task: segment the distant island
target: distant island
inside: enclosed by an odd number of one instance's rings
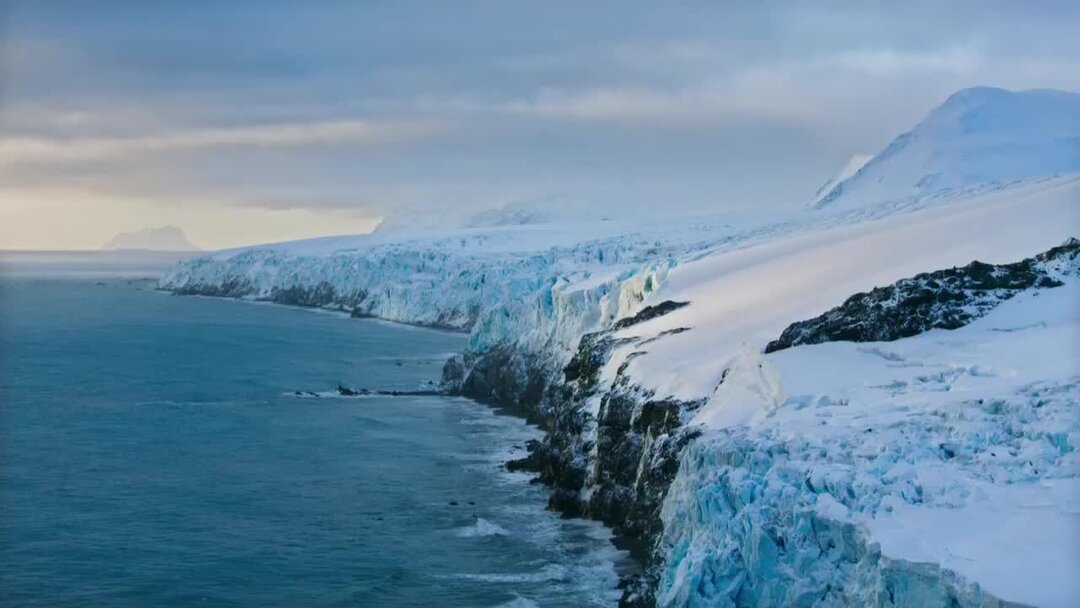
[[[174,226],[165,226],[157,228],[148,228],[131,232],[119,232],[101,248],[107,250],[145,250],[168,251],[197,251],[201,248],[190,242],[181,228]]]

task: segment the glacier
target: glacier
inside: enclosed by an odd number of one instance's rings
[[[552,487],[552,507],[605,521],[637,547],[647,569],[623,596],[625,606],[826,605],[1065,605],[1080,597],[1062,571],[1080,560],[1049,540],[1078,531],[1077,386],[1077,291],[1071,266],[1057,288],[1025,290],[952,330],[934,329],[889,342],[800,344],[764,354],[791,324],[816,317],[853,295],[924,273],[980,262],[1012,264],[1066,242],[1080,227],[1080,167],[1050,161],[995,169],[1001,146],[990,145],[984,172],[958,171],[947,155],[931,156],[943,175],[966,175],[914,187],[906,172],[917,145],[879,155],[838,185],[842,192],[817,208],[767,213],[724,213],[643,223],[627,219],[473,227],[439,231],[395,231],[264,245],[217,252],[179,263],[159,284],[174,293],[266,300],[469,332],[468,351],[448,361],[442,384],[449,392],[517,407],[547,431],[516,466],[535,471]],[[976,115],[1013,119],[1030,94],[977,89],[950,100],[935,112],[946,117],[978,100]],[[969,139],[932,115],[914,131],[935,142],[960,140],[965,162],[1002,136]],[[853,195],[874,172],[897,177],[895,189]],[[1005,129],[1017,141],[1041,141],[1060,112],[1039,129]]]
[[[1005,605],[1006,601],[1039,606],[1071,606],[1080,596],[1080,585],[1071,574],[1080,556],[1075,545],[1061,540],[1080,534],[1080,418],[1076,411],[1080,390],[1080,373],[1075,345],[1080,343],[1080,261],[1073,257],[1070,281],[1064,287],[1024,293],[969,325],[953,331],[937,330],[891,342],[839,342],[797,347],[766,356],[787,396],[770,417],[737,427],[716,426],[687,446],[665,503],[663,543],[670,555],[659,588],[659,606],[759,605]]]

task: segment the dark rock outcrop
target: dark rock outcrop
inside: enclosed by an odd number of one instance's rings
[[[333,286],[325,281],[311,287],[299,286],[292,286],[285,288],[276,288],[271,291],[269,300],[276,303],[304,307],[319,307],[335,301],[337,294]]]
[[[374,390],[363,388],[354,389],[343,385],[338,385],[336,390],[338,395],[347,397],[366,396],[390,396],[394,397],[415,396],[435,396],[444,395],[445,391],[434,389],[427,389],[405,390],[401,389],[379,390]],[[308,391],[308,395],[318,395]],[[303,394],[300,390],[296,394]]]
[[[839,341],[865,342],[894,340],[915,335],[933,329],[957,329],[986,314],[1000,303],[1025,290],[1062,286],[1061,275],[1080,276],[1080,241],[1072,237],[1063,244],[1036,256],[1011,264],[993,265],[975,261],[963,267],[923,273],[868,292],[853,295],[841,305],[815,318],[794,323],[785,329],[779,338],[766,346],[765,352],[772,352],[799,345]]]
[[[631,317],[618,320],[613,326],[616,330],[628,327],[665,315],[673,311],[689,305],[689,302],[683,302],[667,300],[658,304],[646,307]]]
[[[170,290],[176,295],[197,295],[218,297],[237,298],[248,296],[257,293],[257,288],[249,279],[241,277],[229,277],[219,283],[195,284],[186,285]]]

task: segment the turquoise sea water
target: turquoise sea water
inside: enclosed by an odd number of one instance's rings
[[[116,278],[68,279],[10,276],[0,281],[0,606],[601,606],[615,603],[616,570],[622,562],[602,527],[543,511],[547,493],[522,475],[506,473],[501,463],[538,433],[519,420],[466,400],[436,397],[311,398],[294,396],[294,391],[330,391],[340,383],[355,387],[411,389],[437,377],[445,355],[464,346],[464,336],[282,307],[213,299],[176,297],[152,290],[154,283]]]

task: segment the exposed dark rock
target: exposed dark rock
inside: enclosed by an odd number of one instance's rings
[[[624,339],[617,339],[612,336],[610,331],[585,334],[580,340],[578,349],[573,357],[563,370],[565,382],[578,382],[584,390],[590,389],[595,385],[599,371],[606,363],[611,353],[617,346],[636,341],[632,338]]]
[[[1025,290],[1051,288],[1062,285],[1061,275],[1080,276],[1080,241],[1072,237],[1065,243],[1036,256],[1011,264],[993,265],[975,261],[963,267],[923,273],[871,291],[853,295],[841,305],[815,318],[794,323],[784,330],[779,338],[766,346],[765,352],[772,352],[799,345],[839,341],[865,342],[894,340],[915,335],[933,329],[957,329],[986,314],[1000,303]]]
[[[457,393],[482,402],[507,408],[543,426],[545,421],[540,413],[542,400],[545,394],[551,373],[547,366],[536,355],[516,353],[511,347],[499,346],[480,354],[462,356],[460,363],[463,371]],[[449,372],[450,378],[444,375],[442,386],[453,387],[457,363],[448,362],[449,370],[444,365],[444,374]]]
[[[338,394],[344,396],[361,396],[368,395],[371,393],[366,389],[352,389],[343,385],[338,385],[337,390]]]
[[[447,394],[439,390],[419,389],[417,390],[380,390],[368,391],[367,394],[381,396],[391,396],[395,397],[408,396],[442,396]]]
[[[217,284],[190,284],[175,288],[171,291],[177,295],[198,295],[220,297],[239,298],[257,293],[257,289],[251,281],[242,277],[230,277]]]
[[[391,396],[395,397],[404,396],[439,396],[448,394],[445,391],[434,389],[400,390],[401,389],[381,390],[373,390],[364,388],[354,389],[339,384],[337,388],[337,393],[342,396]],[[308,392],[308,394],[317,395],[314,393]],[[298,390],[296,394],[302,394]]]
[[[587,513],[612,524],[620,534],[640,543],[638,555],[647,559],[652,540],[658,537],[661,530],[659,511],[666,492],[677,471],[679,454],[686,443],[698,433],[683,425],[684,413],[695,410],[701,403],[653,399],[649,393],[631,386],[612,390],[603,397],[597,423],[597,449]]]
[[[305,307],[320,307],[335,301],[337,294],[335,288],[329,283],[324,281],[314,286],[292,286],[285,288],[275,288],[270,292],[269,300],[277,303]]]
[[[667,300],[652,306],[648,306],[644,308],[632,317],[621,319],[613,325],[613,329],[622,329],[655,318],[665,315],[675,310],[689,305],[689,302],[682,302]]]
[[[534,440],[530,440],[526,443],[528,455],[523,458],[508,461],[505,466],[510,471],[522,471],[539,472],[543,466],[543,460],[540,455],[542,448],[541,442]]]
[[[443,366],[439,385],[442,390],[449,394],[460,394],[467,370],[466,365],[466,354],[456,354],[447,359]]]
[[[676,335],[690,330],[690,327],[679,327],[667,330],[661,332],[655,336],[638,342],[638,346],[644,346],[670,335]]]

